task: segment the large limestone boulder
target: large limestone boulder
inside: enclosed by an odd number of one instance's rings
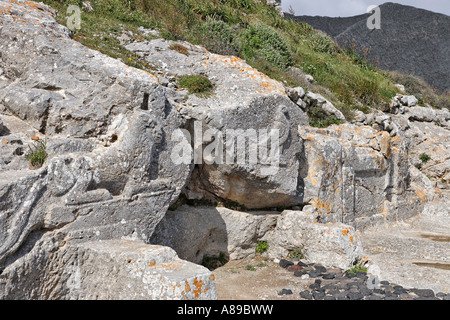
[[[296,130],[297,125],[303,126],[308,124],[308,117],[297,105],[290,100],[282,84],[267,77],[249,66],[241,59],[234,57],[225,57],[210,53],[203,48],[184,42],[177,42],[156,39],[151,41],[129,44],[126,48],[140,55],[157,68],[165,77],[187,75],[202,75],[208,77],[215,87],[214,93],[209,96],[186,95],[177,106],[184,117],[192,120],[189,129],[191,141],[200,137],[200,141],[193,143],[203,150],[213,141],[211,135],[205,138],[205,131],[213,132],[214,141],[221,141],[209,160],[203,153],[198,156],[197,166],[186,192],[189,197],[194,198],[215,197],[239,202],[249,208],[262,208],[281,205],[294,205],[302,203],[302,191],[299,181],[298,173],[302,164],[303,144]],[[271,144],[273,140],[263,136],[262,131],[270,135],[272,130],[278,133],[278,141],[275,147]],[[184,54],[173,49],[175,44],[186,48]],[[279,149],[279,156],[271,156],[275,149]],[[261,151],[265,144],[267,151],[263,156]]]
[[[24,13],[24,22],[10,23],[14,16],[6,14],[0,15],[2,66],[8,76],[0,88],[0,107],[3,114],[7,114],[30,125],[38,136],[47,140],[48,159],[43,167],[33,172],[13,163],[2,163],[2,198],[11,199],[1,213],[9,219],[1,219],[1,233],[4,238],[0,246],[0,261],[15,251],[30,231],[41,228],[59,228],[71,221],[65,229],[70,239],[106,239],[128,236],[147,241],[157,223],[163,216],[170,202],[175,199],[189,176],[190,165],[171,165],[169,151],[171,147],[170,133],[184,123],[177,111],[168,104],[164,91],[155,77],[143,71],[130,68],[114,59],[83,47],[69,37],[68,30],[56,23],[48,6],[2,2],[2,5]],[[27,134],[10,129],[24,147],[33,142]],[[149,105],[143,105],[146,96],[150,97]],[[12,141],[1,146],[7,150]],[[39,19],[40,23],[31,23],[31,19]],[[64,216],[63,221],[57,221],[59,216]],[[44,221],[52,221],[48,226]]]
[[[185,125],[185,121],[168,101],[165,91],[156,77],[144,71],[131,68],[116,60],[82,46],[70,38],[68,29],[55,22],[55,11],[46,5],[23,1],[0,1],[0,65],[2,72],[0,79],[0,118],[6,130],[2,130],[0,173],[0,268],[0,297],[20,297],[20,290],[36,285],[32,277],[26,277],[37,262],[31,258],[17,259],[24,255],[31,257],[37,255],[44,266],[51,253],[41,253],[51,247],[50,242],[59,242],[51,249],[57,251],[65,245],[123,238],[148,243],[156,226],[165,214],[171,202],[175,201],[188,179],[192,168],[190,164],[174,164],[169,160],[174,143],[170,138],[171,132]],[[46,142],[47,160],[41,168],[32,170],[22,156],[37,139]],[[44,293],[40,298],[69,298],[64,290],[56,294]],[[122,297],[131,295],[135,288],[126,287]],[[46,240],[40,247],[33,244],[41,237]],[[179,297],[178,293],[172,292],[170,298]],[[62,263],[57,266],[63,269],[67,266]],[[156,298],[154,294],[144,298]]]
[[[416,121],[411,121],[409,130],[405,131],[405,135],[410,141],[410,157],[413,163],[427,176],[433,179],[433,181],[446,186],[450,181],[450,155],[448,151],[450,148],[450,140],[449,129],[443,126],[428,122]],[[423,157],[428,155],[429,159]]]
[[[418,106],[415,106],[410,108],[406,109],[408,118],[415,121],[428,122],[433,122],[438,119],[437,118],[437,112],[431,108],[422,107]]]
[[[401,102],[404,106],[413,107],[417,105],[418,104],[418,100],[415,96],[411,95],[409,96],[401,96],[400,100]]]
[[[35,242],[33,250],[12,263],[10,267],[4,270],[0,279],[1,299],[31,299],[112,300],[142,300],[146,299],[155,300],[180,300],[217,299],[214,281],[214,277],[209,270],[201,266],[179,259],[174,250],[166,247],[148,245],[142,242],[122,240],[93,241],[76,244],[69,242],[63,248],[59,248],[61,235],[51,237],[45,233],[33,238]]]

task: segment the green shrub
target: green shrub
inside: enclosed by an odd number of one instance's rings
[[[337,52],[337,48],[338,48],[334,41],[328,36],[320,33],[313,33],[310,38],[310,43],[313,50],[320,52],[333,54]]]
[[[243,31],[243,37],[245,45],[242,49],[245,55],[249,58],[261,57],[268,61],[272,65],[281,69],[285,69],[288,67],[293,65],[293,59],[287,43],[281,35],[274,29],[266,25],[260,24],[258,25],[250,25],[247,29]]]
[[[206,76],[188,75],[183,75],[178,80],[178,85],[184,88],[188,89],[189,94],[195,94],[201,97],[206,97],[211,94],[214,87],[210,80]]]
[[[366,273],[368,269],[368,268],[362,266],[358,264],[356,265],[352,268],[346,271],[348,273],[353,274],[357,274],[357,272],[364,272]]]
[[[232,210],[235,210],[243,212],[248,210],[245,206],[245,205],[239,203],[239,202],[231,200],[224,200],[218,203],[219,205]]]
[[[41,140],[37,140],[33,145],[34,146],[29,146],[29,150],[25,155],[25,159],[29,161],[30,165],[31,168],[36,169],[41,168],[44,163],[46,160],[48,155],[46,151],[46,141]]]
[[[239,40],[235,36],[236,32],[229,25],[222,21],[218,20],[209,19],[201,26],[199,34],[201,38],[200,41],[206,49],[214,53],[222,55],[238,55],[240,48]]]
[[[221,0],[219,1],[223,4],[227,4],[227,5],[237,9],[250,9],[253,7],[254,3],[252,0]]]
[[[205,47],[212,52],[224,55],[235,55],[245,60],[249,65],[272,78],[293,87],[300,86],[315,92],[319,88],[325,88],[330,92],[323,95],[341,111],[364,110],[370,108],[378,108],[389,102],[398,90],[393,83],[403,83],[408,93],[416,95],[420,103],[428,103],[435,107],[450,107],[450,95],[437,95],[430,87],[424,88],[422,82],[415,79],[398,80],[377,68],[375,63],[371,63],[367,60],[369,49],[358,50],[354,44],[342,48],[335,46],[330,38],[318,33],[307,23],[282,18],[276,10],[264,1],[248,0],[97,0],[92,3],[95,11],[82,13],[82,22],[81,29],[75,32],[73,38],[84,45],[114,58],[119,58],[130,66],[153,72],[157,69],[135,53],[128,51],[117,38],[124,31],[133,32],[135,41],[143,41],[146,37],[136,30],[141,26],[158,29],[162,37],[169,40],[182,40]],[[82,0],[42,0],[58,11],[57,19],[60,24],[67,24],[67,6],[71,4],[81,5]],[[315,84],[303,83],[300,77],[291,76],[290,67],[298,68],[314,76]],[[327,126],[325,119],[319,119],[317,126]]]
[[[340,124],[344,121],[337,119],[334,115],[330,116],[329,116],[324,112],[322,110],[319,106],[313,106],[309,108],[308,113],[309,119],[309,123],[311,127],[325,128],[333,124]]]
[[[269,245],[267,241],[265,240],[261,240],[257,242],[256,252],[257,254],[261,254],[267,251],[269,247]]]
[[[420,155],[419,158],[422,162],[422,163],[426,164],[430,159],[431,161],[431,156],[430,156],[427,154],[424,153]]]
[[[304,258],[304,256],[302,252],[302,249],[300,248],[296,248],[298,249],[295,249],[289,252],[289,257],[294,258],[300,259],[299,260]]]

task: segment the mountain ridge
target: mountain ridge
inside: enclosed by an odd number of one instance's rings
[[[423,9],[388,2],[381,5],[381,30],[370,30],[366,25],[366,19],[372,15],[370,13],[349,17],[296,16],[296,21],[303,21],[324,32],[341,45],[348,45],[353,44],[361,50],[369,48],[368,58],[373,62],[377,62],[380,68],[395,71],[412,74],[421,78],[441,92],[450,91],[450,17],[444,14],[437,13]]]

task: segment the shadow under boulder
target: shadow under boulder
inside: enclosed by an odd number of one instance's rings
[[[184,205],[174,211],[169,211],[156,228],[151,239],[151,243],[166,246],[173,248],[181,259],[201,264],[212,257],[216,258],[236,260],[254,256],[258,241],[270,230],[275,227],[279,213],[269,212],[240,212],[221,207],[210,207],[206,206],[198,207]]]

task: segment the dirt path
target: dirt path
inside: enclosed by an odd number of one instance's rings
[[[293,273],[288,271],[272,261],[257,256],[255,259],[250,259],[238,261],[232,261],[213,271],[216,279],[216,288],[219,300],[298,300],[300,291],[304,290],[313,281],[309,280],[304,280],[293,276]],[[281,296],[277,293],[283,289],[288,289],[292,290],[294,294],[287,296]],[[253,268],[247,267],[252,266]]]

